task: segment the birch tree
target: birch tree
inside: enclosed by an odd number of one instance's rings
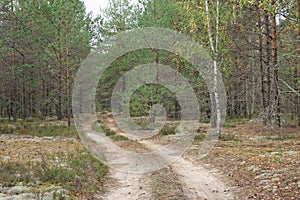
[[[205,9],[207,24],[207,31],[209,39],[209,42],[212,54],[213,62],[213,70],[214,74],[213,79],[213,91],[215,107],[216,117],[216,132],[219,136],[220,138],[221,134],[221,120],[222,122],[221,115],[221,106],[219,97],[218,84],[219,80],[217,79],[219,78],[217,62],[219,55],[219,32],[220,12],[220,4],[219,0],[216,0],[216,5],[215,10],[216,8],[216,13],[215,17],[212,17],[210,10],[210,6],[208,0],[205,0]],[[211,24],[212,19],[213,20],[215,21],[215,25],[214,30]],[[212,33],[214,32],[215,34]]]

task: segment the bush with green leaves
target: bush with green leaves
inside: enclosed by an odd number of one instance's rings
[[[166,123],[160,131],[159,134],[164,135],[175,135],[176,133],[176,127],[177,129],[176,125]]]
[[[101,128],[104,132],[106,136],[111,136],[116,135],[116,132],[112,130],[104,125],[99,126],[101,127]]]

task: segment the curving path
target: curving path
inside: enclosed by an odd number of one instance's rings
[[[178,177],[174,182],[181,187],[180,192],[183,194],[178,197],[167,198],[167,199],[174,200],[176,199],[181,200],[204,200],[202,199],[211,200],[230,200],[235,198],[231,190],[233,189],[226,185],[217,174],[201,166],[195,165],[189,161],[181,157],[174,163],[170,166],[172,173]],[[154,199],[154,193],[151,181],[153,178],[153,173],[143,174],[133,174],[122,172],[112,169],[111,168],[109,176],[110,181],[106,182],[104,185],[105,189],[105,193],[97,197],[97,199],[112,200],[122,199],[123,200],[147,200]],[[153,151],[160,149],[161,145],[152,140],[147,139],[139,141],[140,144]],[[121,134],[113,120],[110,117],[105,123],[108,127],[116,131]],[[165,188],[163,187],[157,188],[162,190]],[[172,193],[172,191],[163,191],[166,192]]]

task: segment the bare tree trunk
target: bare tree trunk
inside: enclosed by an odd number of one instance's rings
[[[263,110],[263,124],[266,125],[267,125],[268,120],[267,115],[267,106],[265,84],[265,73],[263,59],[263,54],[262,39],[261,28],[262,30],[261,21],[261,11],[259,6],[260,2],[259,0],[257,3],[257,26],[258,42],[259,60],[260,71],[261,75],[260,79],[261,83],[261,99]]]
[[[277,54],[277,34],[276,17],[276,13],[273,13],[271,22],[272,36],[272,63],[274,71],[273,73],[274,87],[274,100],[275,106],[274,110],[275,124],[279,127],[281,127],[281,118],[280,114],[281,114],[280,106],[279,85],[279,81]],[[275,5],[275,0],[271,0],[271,5]]]
[[[300,76],[300,68],[298,67],[296,67],[294,72],[296,85],[295,86],[297,87],[295,87],[298,93],[298,95],[297,93],[295,99],[296,106],[296,110],[298,117],[297,115],[298,119],[298,126],[300,126],[300,99],[299,95],[300,91],[299,84],[298,86],[297,80],[299,80]],[[300,62],[300,28],[298,25],[298,54],[299,64]],[[300,19],[300,0],[297,0],[298,14],[298,19]]]
[[[71,124],[71,80],[70,73],[69,56],[69,49],[67,46],[66,51],[66,76],[67,92],[67,115],[68,125],[70,128]]]
[[[272,122],[271,121],[272,116],[271,111],[272,113],[271,103],[272,105],[271,98],[271,90],[272,86],[271,77],[271,50],[270,48],[271,44],[270,40],[271,36],[270,23],[270,17],[268,12],[266,10],[265,12],[265,24],[266,34],[265,32],[266,44],[265,46],[266,50],[266,56],[265,60],[266,70],[265,74],[266,74],[265,78],[266,84],[266,99],[267,111],[266,115],[268,123]]]
[[[58,84],[57,89],[57,96],[58,94],[57,98],[59,99],[57,99],[56,112],[57,118],[58,120],[62,120],[63,119],[62,108],[62,94],[63,96],[62,91],[62,58],[61,53],[59,53],[58,58],[59,69],[58,73],[58,77],[57,84]]]
[[[153,56],[153,60],[155,64],[155,73],[156,71],[155,83],[158,84],[159,82],[159,77],[158,64],[159,62],[158,49],[154,48],[153,51],[154,55]],[[157,22],[157,15],[156,0],[154,0],[153,3],[154,11],[153,15],[154,19],[154,23],[156,26]],[[154,109],[153,109],[150,114],[150,121],[151,123],[155,123],[156,114],[156,110]],[[155,96],[157,96],[158,89],[158,85],[155,85]],[[152,101],[151,103],[153,103]]]
[[[246,78],[244,79],[245,89],[245,115],[243,116],[248,117],[249,117],[251,112],[251,92],[250,88],[251,88],[250,84],[248,83],[248,79]],[[248,68],[250,68],[249,64],[247,67]],[[246,63],[245,64],[246,66]]]
[[[12,70],[13,76],[13,81],[12,79],[13,85],[11,92],[11,99],[12,113],[13,121],[17,122],[17,93],[16,72],[16,59],[15,42],[15,25],[14,8],[14,4],[13,0],[11,0],[11,8],[12,22],[11,26],[12,40],[12,60],[11,64],[13,68]]]
[[[251,117],[250,115],[251,119],[255,111],[256,95],[256,82],[255,75],[256,77],[255,69],[256,71],[255,67],[255,63],[250,64],[252,65],[252,97],[251,112]]]
[[[26,102],[26,88],[25,81],[26,83],[25,76],[25,70],[23,70],[22,73],[22,95],[21,102],[22,106],[21,104],[22,108],[22,118],[25,119],[27,118]],[[22,64],[24,65],[25,63],[25,59],[23,54],[22,57],[23,55],[23,59]]]

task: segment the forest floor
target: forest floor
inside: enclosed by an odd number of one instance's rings
[[[22,135],[14,133],[10,134],[0,134],[0,199],[24,196],[20,199],[31,199],[41,199],[41,195],[48,198],[49,194],[54,195],[55,191],[77,199],[165,199],[169,200],[202,199],[291,199],[300,200],[300,129],[292,126],[281,128],[264,127],[258,123],[246,121],[233,120],[223,129],[223,135],[209,154],[204,159],[199,159],[198,152],[201,146],[207,126],[198,127],[198,135],[186,153],[176,162],[170,166],[148,174],[131,174],[119,172],[113,169],[108,169],[97,162],[84,148],[77,136],[71,134],[64,136],[47,136],[43,134],[39,136]],[[133,151],[144,151],[143,146],[129,140],[115,141],[120,146]],[[109,128],[116,130],[114,122],[108,117],[104,122]],[[12,188],[20,190],[12,194],[8,193]]]

